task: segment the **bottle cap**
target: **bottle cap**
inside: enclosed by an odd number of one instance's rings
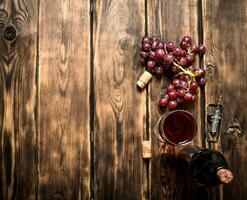
[[[227,184],[225,183],[230,183],[233,179],[233,175],[231,171],[227,169],[219,169],[217,172],[217,176],[220,182],[224,183]]]
[[[138,80],[136,84],[142,89],[149,83],[152,78],[152,74],[147,71],[143,72],[143,73]]]

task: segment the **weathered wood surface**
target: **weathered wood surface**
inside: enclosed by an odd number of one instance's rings
[[[39,83],[40,87],[38,96],[39,102],[38,118],[39,126],[39,190],[38,195],[39,199],[89,199],[90,167],[90,156],[89,104],[90,69],[89,32],[89,1],[84,1],[80,2],[71,0],[67,1],[40,1],[39,28]]]
[[[144,33],[144,1],[123,1],[116,0],[112,1],[96,1],[94,24],[94,80],[95,102],[94,149],[94,199],[144,199],[148,197],[146,191],[142,191],[143,174],[142,143],[143,138],[146,131],[146,113],[145,92],[139,92],[135,85],[137,78],[142,72],[137,58],[139,57],[139,43]]]
[[[162,77],[158,79],[154,79],[150,85],[150,108],[152,143],[152,170],[151,191],[153,199],[178,199],[182,198],[187,199],[191,199],[196,192],[197,188],[190,190],[191,185],[187,180],[186,184],[180,177],[176,171],[176,153],[178,150],[171,146],[167,145],[162,147],[153,134],[155,124],[160,115],[170,111],[161,111],[158,109],[157,102],[160,96],[161,91],[170,80],[167,80],[167,77]],[[160,0],[161,1],[147,1],[148,29],[148,35],[158,37],[166,41],[174,41],[178,46],[184,34],[192,37],[197,44],[198,42],[198,1],[196,0],[185,1],[177,0],[164,1]],[[198,145],[202,145],[201,130],[201,110],[200,97],[194,105],[188,105],[182,108],[192,112],[198,124],[198,136],[195,140],[194,144]],[[160,155],[163,150],[164,155]]]
[[[37,85],[35,81],[36,67],[36,46],[37,42],[36,38],[37,26],[37,2],[20,0],[18,1],[0,1],[0,125],[1,129],[0,138],[0,199],[35,199],[37,184],[36,145],[35,114],[36,100],[35,98]]]
[[[203,5],[204,37],[204,42],[208,50],[205,57],[205,64],[208,74],[208,83],[206,89],[206,106],[210,103],[216,103],[218,95],[222,95],[224,112],[223,113],[223,120],[220,145],[216,147],[221,149],[225,156],[234,174],[234,178],[233,182],[223,187],[223,200],[237,199],[242,200],[246,199],[247,193],[247,176],[245,172],[247,167],[247,138],[246,133],[247,115],[246,117],[247,109],[245,103],[247,100],[247,77],[246,79],[247,71],[246,65],[247,61],[246,55],[247,49],[246,37],[247,29],[247,0],[241,0],[233,1],[227,0],[218,0],[214,1],[204,1]]]
[[[0,156],[0,199],[41,199],[136,199],[173,200],[197,199],[214,200],[231,199],[243,200],[247,195],[246,159],[247,137],[245,132],[246,120],[246,48],[246,0],[231,1],[227,0],[206,1],[198,0],[148,0],[78,1],[0,0]],[[224,116],[220,141],[213,146],[224,153],[234,174],[234,181],[224,188],[206,189],[194,185],[187,175],[177,170],[176,156],[179,149],[168,145],[159,144],[153,133],[156,120],[163,112],[158,109],[157,102],[162,88],[170,81],[166,78],[153,78],[148,88],[142,91],[138,90],[135,83],[144,69],[141,65],[139,55],[139,45],[141,37],[146,34],[159,37],[167,41],[178,41],[185,35],[190,35],[197,42],[202,39],[207,49],[203,64],[208,73],[208,82],[205,90],[207,103],[203,104],[203,95],[195,105],[183,107],[193,113],[198,123],[198,136],[193,144],[204,145],[203,129],[204,119],[201,114],[208,104],[215,102],[220,93],[223,97]]]

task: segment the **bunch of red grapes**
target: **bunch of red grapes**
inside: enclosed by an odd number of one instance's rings
[[[199,86],[203,86],[206,82],[205,75],[206,74],[205,70],[194,66],[196,55],[203,56],[205,52],[205,47],[202,45],[196,45],[189,36],[184,36],[181,41],[180,46],[175,46],[174,42],[164,42],[157,38],[152,37],[143,37],[142,40],[140,55],[145,61],[147,69],[150,73],[159,75],[164,73],[166,71],[171,71],[172,77],[172,83],[167,86],[165,94],[162,94],[159,103],[159,107],[167,107],[174,109],[180,104],[188,102],[192,102],[196,100],[198,96],[199,90]]]

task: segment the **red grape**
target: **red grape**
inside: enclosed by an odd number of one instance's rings
[[[181,58],[182,57],[185,57],[186,56],[186,52],[183,48],[180,53]]]
[[[206,84],[206,79],[204,78],[200,78],[199,83],[202,87],[203,86]]]
[[[150,38],[146,36],[142,38],[142,43],[146,43],[145,42],[149,43],[150,42]]]
[[[189,44],[185,41],[181,41],[180,46],[182,49],[187,49],[189,46]]]
[[[148,57],[148,53],[143,51],[140,51],[140,57],[144,59],[147,59]]]
[[[188,102],[192,100],[192,94],[190,93],[186,93],[184,97],[185,101]]]
[[[191,52],[193,53],[197,53],[198,51],[198,46],[194,44],[191,46]]]
[[[189,66],[191,67],[188,67],[188,70],[194,73],[196,69],[197,68],[193,66]]]
[[[155,60],[156,55],[155,52],[152,51],[148,53],[148,55],[149,59],[154,60]]]
[[[194,91],[198,88],[198,83],[194,81],[190,83],[190,88],[193,92]]]
[[[187,36],[184,36],[182,40],[183,41],[184,41],[189,44],[191,45],[192,41],[191,37]]]
[[[142,50],[148,52],[146,51],[150,51],[150,47],[151,47],[149,43],[143,43],[142,46]]]
[[[166,107],[168,103],[168,99],[166,98],[162,98],[161,100],[160,98],[159,105],[161,107]]]
[[[187,82],[183,80],[180,80],[180,88],[186,89],[188,86]]]
[[[174,109],[177,107],[177,101],[175,100],[170,100],[168,104],[169,108]]]
[[[183,89],[178,89],[177,91],[177,95],[180,97],[184,97],[185,95],[185,90]]]
[[[164,49],[164,45],[163,42],[159,42],[157,46],[157,49]]]
[[[175,87],[179,87],[180,85],[180,80],[178,79],[174,79],[172,83]]]
[[[185,74],[181,74],[179,77],[180,80],[185,80]]]
[[[205,76],[205,72],[206,74],[205,70],[201,69],[202,68],[197,68],[194,73],[195,73],[196,77],[200,77]]]
[[[157,49],[158,41],[154,41],[151,46],[151,50],[154,51],[158,50]]]
[[[184,75],[184,80],[187,81],[191,80],[191,77],[187,74]]]
[[[169,84],[167,87],[167,91],[169,92],[174,90],[175,88],[173,84]]]
[[[156,67],[156,73],[158,74],[162,74],[164,70],[164,68],[160,66],[158,67]]]
[[[198,47],[198,52],[201,56],[202,55],[205,53],[205,48],[201,43]]]
[[[151,60],[150,59],[147,63],[147,68],[152,71],[155,67],[155,61]]]
[[[176,74],[177,73],[181,72],[180,71],[180,69],[176,66],[173,65],[171,68],[171,71]]]
[[[166,45],[166,49],[168,52],[172,52],[174,50],[175,46],[172,42],[168,42]]]
[[[168,92],[169,98],[170,99],[175,99],[177,96],[177,94],[175,90],[170,91]]]
[[[186,57],[181,57],[179,61],[180,65],[184,67],[185,66],[187,65],[187,61]]]
[[[191,55],[186,55],[186,57],[188,64],[192,64],[195,60],[195,55],[193,54]]]
[[[156,59],[159,60],[163,60],[165,53],[166,52],[162,49],[158,49],[156,52]]]
[[[166,94],[161,97],[168,100],[169,100],[169,96],[170,95]]]
[[[180,57],[181,55],[181,48],[177,47],[176,47],[173,52],[173,55],[177,57]]]
[[[164,56],[164,61],[167,66],[171,66],[174,60],[174,59],[173,55],[169,54],[168,54]]]

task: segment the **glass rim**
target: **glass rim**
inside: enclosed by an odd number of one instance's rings
[[[169,144],[176,146],[184,146],[190,143],[194,140],[197,135],[197,123],[193,115],[189,111],[183,110],[175,110],[171,111],[166,113],[167,114],[162,115],[160,120],[158,120],[159,126],[158,124],[159,131],[160,133],[159,134],[162,139]],[[164,126],[164,123],[167,118],[171,115],[177,112],[181,112],[187,115],[186,117],[190,117],[187,119],[190,119],[195,126],[194,125],[193,133],[192,137],[186,141],[178,143],[174,143],[174,142],[167,138],[165,133],[164,128],[159,127],[162,126],[160,125]]]

